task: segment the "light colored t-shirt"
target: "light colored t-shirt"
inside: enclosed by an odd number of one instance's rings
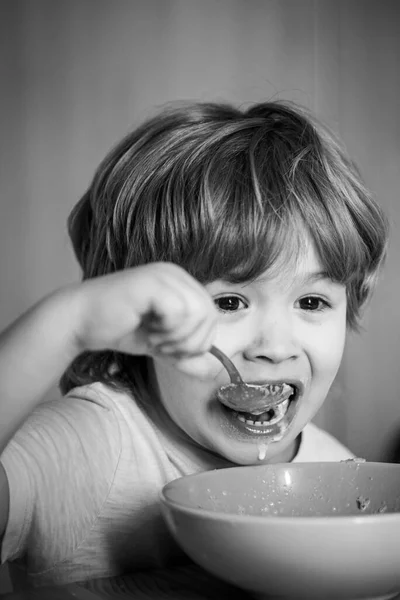
[[[113,576],[146,568],[155,568],[186,561],[166,529],[159,508],[159,492],[166,483],[180,476],[233,465],[222,458],[200,449],[178,430],[164,433],[146,411],[126,393],[113,390],[98,382],[87,387],[75,388],[63,399],[39,405],[13,437],[0,458],[8,477],[10,492],[10,512],[1,552],[1,562],[8,561],[24,574],[24,585],[33,586],[71,583],[76,581]],[[332,436],[310,423],[303,431],[299,451],[294,460],[298,462],[343,460],[355,456]]]

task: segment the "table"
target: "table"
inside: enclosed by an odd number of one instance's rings
[[[129,575],[91,581],[82,586],[75,584],[59,587],[38,588],[33,590],[0,595],[0,600],[223,600],[227,598],[231,600],[255,600],[261,597],[246,592],[223,582],[208,574],[199,567],[190,565],[190,566],[172,568],[165,570],[148,571]],[[392,599],[393,600],[400,600],[400,594]]]
[[[219,580],[195,565],[188,565],[174,568],[140,572],[130,575],[120,576],[86,582],[84,586],[72,584],[66,586],[42,588],[0,595],[0,600],[222,600],[227,597],[231,600],[254,600],[254,596],[244,591]]]

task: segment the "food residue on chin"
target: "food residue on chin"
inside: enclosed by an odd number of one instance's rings
[[[267,453],[268,445],[267,445],[263,443],[258,446],[259,453],[258,454],[258,460],[262,461],[263,460],[265,459]]]

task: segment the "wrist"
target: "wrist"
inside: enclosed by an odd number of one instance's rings
[[[83,315],[84,311],[81,290],[81,283],[68,285],[53,292],[47,299],[50,304],[54,317],[58,322],[54,324],[62,333],[64,339],[66,352],[71,361],[86,349],[84,345],[81,333],[82,332],[84,319]]]

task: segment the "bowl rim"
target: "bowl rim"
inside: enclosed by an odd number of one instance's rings
[[[328,527],[347,526],[353,524],[357,526],[365,525],[374,526],[385,524],[398,524],[400,520],[400,512],[381,513],[352,515],[299,516],[265,515],[258,515],[218,512],[206,508],[196,507],[190,507],[183,503],[171,499],[167,496],[169,489],[178,485],[184,480],[197,479],[205,479],[212,473],[220,471],[233,471],[245,468],[273,467],[282,466],[299,470],[307,465],[320,465],[345,464],[354,469],[366,468],[361,465],[371,466],[378,469],[382,467],[400,471],[400,463],[343,461],[337,462],[336,461],[308,463],[304,462],[292,463],[278,463],[258,465],[248,465],[210,470],[179,477],[172,480],[163,486],[159,493],[159,499],[166,508],[172,508],[188,515],[221,522],[233,522],[242,524],[251,522],[256,525],[263,523],[271,527],[280,526],[294,523],[298,526],[303,523],[306,527],[323,525]]]

